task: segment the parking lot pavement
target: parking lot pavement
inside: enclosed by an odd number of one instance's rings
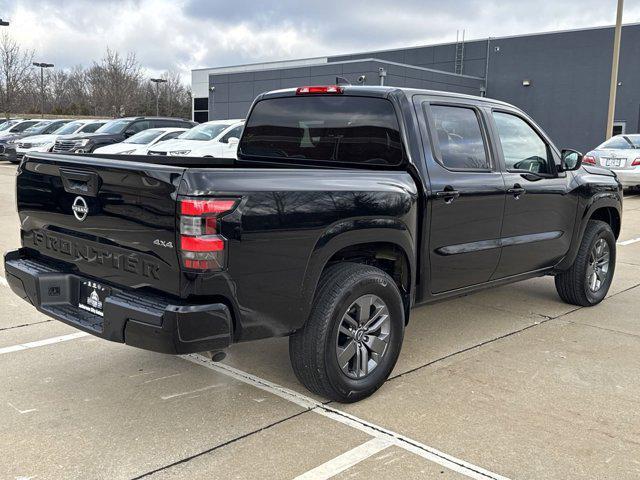
[[[3,227],[0,235],[0,251],[3,252],[19,244],[20,239],[19,234],[19,230],[13,227],[18,224],[18,218],[15,206],[15,191],[13,187],[15,183],[16,168],[14,165],[0,162],[0,224]],[[4,265],[0,265],[0,272],[4,277]]]
[[[45,317],[12,295],[0,279],[0,362],[3,384],[0,394],[0,478],[95,478],[104,479],[241,478],[396,478],[483,479],[524,478],[599,478],[634,479],[640,477],[640,417],[637,405],[640,390],[640,234],[640,196],[627,196],[615,278],[609,297],[597,308],[586,309],[565,305],[557,298],[552,278],[540,278],[413,310],[401,356],[390,380],[372,397],[355,405],[338,405],[309,394],[297,383],[289,364],[286,338],[234,345],[222,365],[197,357],[170,357],[103,341]],[[14,166],[0,164],[0,249],[17,247],[19,238],[13,198]]]

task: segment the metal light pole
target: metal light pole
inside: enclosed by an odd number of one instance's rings
[[[41,71],[41,117],[44,118],[45,93],[44,92],[44,68],[51,68],[55,66],[53,64],[38,62],[33,62],[33,66],[39,67]]]
[[[159,88],[160,83],[166,83],[167,81],[166,79],[158,78],[151,78],[150,81],[156,84],[156,116],[159,116],[159,99],[160,95]]]
[[[11,23],[7,21],[3,21],[1,18],[0,20],[0,26],[9,26],[10,24]]]
[[[622,19],[623,9],[623,0],[618,0],[616,21],[613,50],[613,56],[611,72],[610,88],[608,112],[607,123],[606,139],[612,138],[613,130],[613,126],[615,114],[616,95],[617,91],[619,63],[619,57],[621,38]]]

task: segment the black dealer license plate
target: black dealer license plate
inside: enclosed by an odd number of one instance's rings
[[[104,302],[111,292],[109,288],[102,285],[96,282],[90,281],[83,281],[80,285],[78,308],[87,311],[96,315],[103,316]]]

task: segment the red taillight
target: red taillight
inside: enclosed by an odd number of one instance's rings
[[[336,85],[330,86],[305,86],[297,88],[296,93],[297,95],[312,94],[341,94],[344,92],[344,88]]]
[[[583,164],[596,165],[596,161],[595,157],[587,155],[585,157],[584,155],[582,162]]]
[[[211,252],[224,250],[225,246],[224,241],[220,236],[216,235],[205,237],[192,237],[181,235],[181,250],[195,252]]]
[[[226,255],[226,241],[224,237],[218,234],[218,221],[220,217],[232,211],[238,203],[238,199],[181,199],[179,209],[180,213],[179,226],[180,233],[179,244],[183,267],[189,270],[202,271],[220,270],[225,267]]]
[[[217,214],[226,212],[232,209],[236,203],[236,199],[226,199],[222,200],[218,199],[203,200],[193,199],[186,199],[180,201],[181,211],[182,215],[198,216],[206,214]]]
[[[634,159],[631,165],[632,166],[640,166],[640,158],[635,158],[637,159]]]

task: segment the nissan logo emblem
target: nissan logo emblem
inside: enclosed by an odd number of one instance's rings
[[[80,196],[75,198],[72,206],[72,210],[74,215],[77,220],[81,222],[85,220],[89,211],[88,206],[84,198]]]

